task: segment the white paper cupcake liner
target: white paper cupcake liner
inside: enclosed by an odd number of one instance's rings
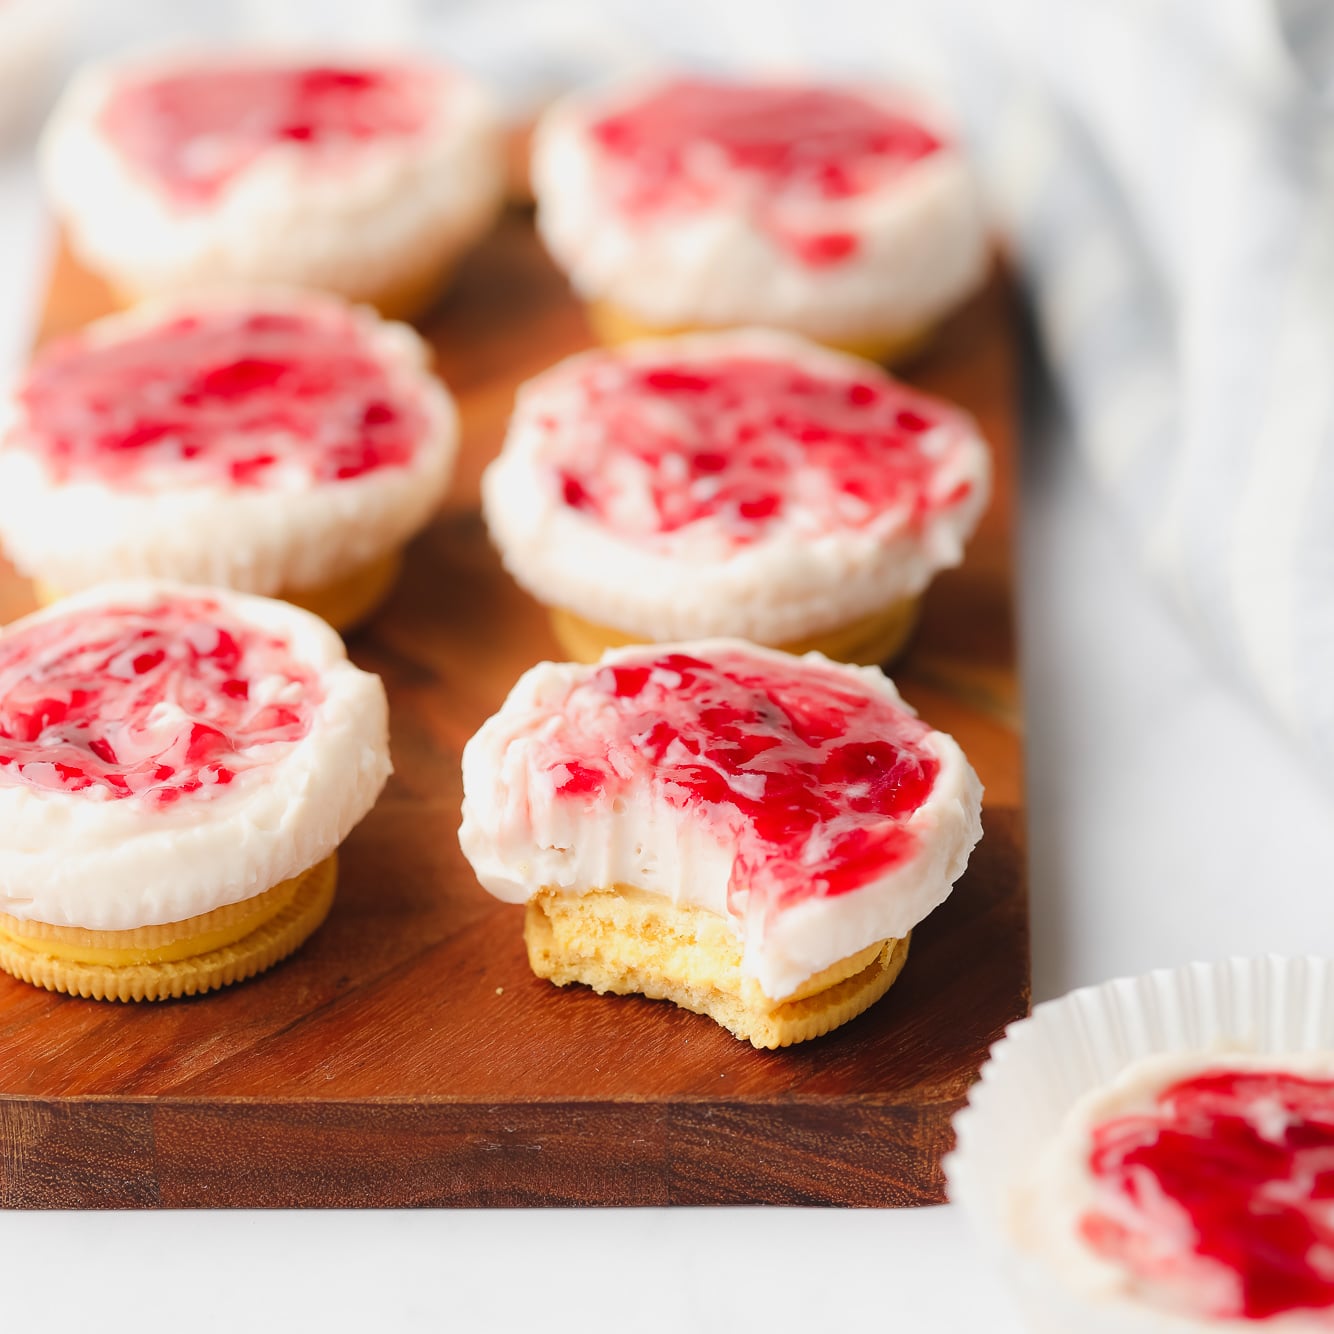
[[[1194,1320],[1155,1311],[1128,1300],[1091,1297],[1065,1287],[1053,1266],[1019,1249],[1012,1223],[1016,1200],[1034,1172],[1041,1153],[1075,1102],[1089,1091],[1112,1082],[1129,1064],[1150,1056],[1229,1049],[1271,1054],[1334,1050],[1334,959],[1268,957],[1190,965],[1085,988],[1037,1006],[1030,1017],[1011,1026],[993,1049],[966,1106],[954,1119],[958,1146],[945,1162],[950,1199],[962,1207],[984,1246],[1001,1265],[1033,1330],[1053,1334],[1185,1334],[1189,1331],[1291,1331],[1316,1328],[1310,1317],[1285,1317],[1265,1322]]]

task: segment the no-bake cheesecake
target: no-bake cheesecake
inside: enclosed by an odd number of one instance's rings
[[[84,593],[0,630],[0,968],[40,987],[96,999],[157,1000],[203,992],[253,976],[292,952],[322,923],[334,899],[337,846],[373,805],[390,771],[386,698],[380,679],[348,663],[340,637],[320,619],[277,600],[142,580]]]
[[[917,718],[878,669],[845,667],[813,654],[801,659],[729,639],[610,651],[597,666],[542,663],[525,674],[464,750],[462,847],[484,888],[504,900],[527,904],[525,934],[530,964],[540,978],[665,999],[706,1015],[757,1047],[780,1047],[822,1035],[856,1017],[886,992],[905,963],[911,930],[949,894],[980,834],[980,783],[955,741]]]
[[[371,613],[393,583],[404,543],[432,517],[450,477],[457,446],[457,416],[450,396],[429,370],[427,348],[412,330],[326,295],[292,290],[248,289],[165,299],[101,320],[42,349],[17,386],[0,440],[0,541],[45,600],[111,579],[149,575],[284,597],[314,610],[343,630]]]
[[[648,334],[747,325],[779,326],[879,361],[900,356],[920,345],[938,321],[980,286],[989,265],[986,234],[971,174],[955,135],[938,113],[903,93],[882,88],[660,76],[570,95],[545,113],[535,135],[532,172],[541,236],[588,308],[593,329],[608,343]]]
[[[121,59],[89,67],[76,76],[54,113],[42,143],[42,177],[78,257],[125,300],[230,282],[272,282],[320,288],[377,305],[385,314],[408,317],[427,306],[461,256],[491,225],[504,197],[505,157],[500,128],[487,93],[460,71],[412,58],[359,59],[242,49],[217,52],[189,51]]]
[[[522,387],[502,452],[483,477],[483,505],[490,532],[514,578],[549,608],[556,635],[567,654],[587,663],[615,644],[733,635],[796,652],[815,649],[840,659],[878,664],[897,653],[912,629],[920,596],[936,572],[959,562],[990,494],[990,454],[970,416],[953,406],[898,382],[875,365],[776,331],[745,330],[636,343],[571,357]]]

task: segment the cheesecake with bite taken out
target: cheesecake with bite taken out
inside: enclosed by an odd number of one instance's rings
[[[814,654],[798,658],[729,639],[614,650],[593,666],[544,663],[528,671],[464,750],[462,848],[484,888],[503,900],[526,904],[525,939],[533,972],[562,986],[579,981],[600,992],[639,993],[705,1014],[755,1047],[779,1048],[824,1034],[858,1016],[884,994],[904,967],[912,928],[947,897],[980,835],[980,784],[955,741],[917,718],[878,669],[845,667]]]

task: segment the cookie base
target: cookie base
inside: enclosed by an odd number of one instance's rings
[[[374,307],[383,318],[413,322],[428,314],[442,298],[453,277],[458,261],[457,247],[452,246],[447,252],[427,251],[418,257],[387,285],[368,291],[348,286],[254,277],[239,278],[234,275],[218,275],[214,285],[279,285],[315,288],[326,291],[347,301]],[[125,284],[104,273],[113,304],[119,309],[126,310],[179,289],[175,286],[140,289]]]
[[[832,349],[885,365],[904,363],[919,354],[933,339],[937,325],[929,325],[843,339],[812,336],[812,340]],[[691,325],[664,327],[646,323],[622,308],[607,302],[596,301],[585,304],[585,312],[588,325],[599,342],[607,346],[614,346],[640,339],[667,337],[691,333],[716,332],[717,328]]]
[[[369,619],[388,595],[398,578],[402,565],[402,552],[396,549],[354,570],[340,579],[314,588],[284,590],[276,596],[319,616],[340,633],[349,633]]]
[[[580,894],[541,892],[528,902],[524,933],[532,972],[560,986],[581,982],[599,993],[637,994],[670,1001],[690,1011],[706,1015],[739,1038],[761,1049],[776,1049],[824,1035],[862,1013],[888,990],[906,962],[910,937],[882,940],[816,974],[791,995],[778,1002],[766,996],[754,979],[741,975],[741,943],[727,921],[716,914],[626,886]]]
[[[317,614],[340,633],[347,633],[364,623],[378,608],[398,578],[402,563],[402,551],[395,550],[328,584],[306,589],[283,590],[273,596]],[[35,578],[32,583],[34,597],[40,606],[50,606],[65,596],[64,591]]]
[[[367,295],[354,294],[347,299],[373,305],[383,318],[413,322],[425,316],[441,301],[453,278],[457,263],[457,252],[452,247],[446,254],[427,254],[391,284]]]
[[[834,660],[863,665],[880,665],[895,657],[902,651],[916,624],[921,599],[915,597],[901,600],[880,611],[826,632],[775,646],[782,651],[796,654],[817,651]],[[588,620],[564,608],[549,608],[548,613],[553,632],[565,653],[574,661],[586,664],[596,663],[607,649],[652,642]]]
[[[98,1000],[156,1001],[200,994],[250,978],[290,955],[323,923],[333,902],[337,875],[336,854],[258,897],[281,896],[275,913],[226,944],[214,944],[219,933],[227,934],[227,921],[243,920],[253,905],[247,900],[182,922],[124,932],[97,932],[19,921],[0,914],[0,970],[46,990]],[[96,959],[111,952],[146,955],[151,961],[112,963],[82,960],[77,957],[81,945]],[[186,952],[192,940],[209,942],[200,952]]]

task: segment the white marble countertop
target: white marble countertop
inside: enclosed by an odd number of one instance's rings
[[[341,1213],[0,1214],[0,1252],[8,1276],[5,1322],[17,1330],[76,1320],[102,1331],[139,1329],[149,1319],[188,1323],[191,1329],[587,1330],[613,1324],[631,1330],[807,1330],[868,1321],[921,1334],[1020,1330],[999,1279],[983,1267],[960,1215],[949,1207],[920,1211],[715,1210]],[[1117,975],[1229,953],[1334,953],[1334,918],[1310,906],[1334,862],[1331,794],[1201,656],[1126,553],[1043,385],[1033,384],[1025,443],[1021,632],[1027,711],[1035,997]],[[43,273],[46,230],[29,164],[21,152],[0,153],[0,377],[21,359]]]

